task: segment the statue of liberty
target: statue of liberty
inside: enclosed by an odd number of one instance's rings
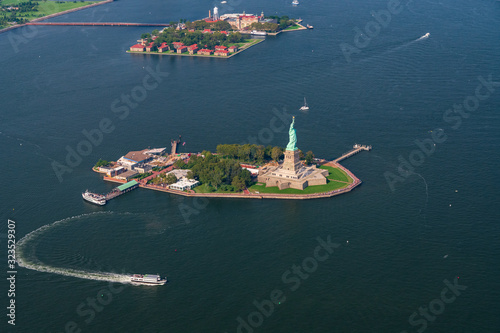
[[[289,133],[289,142],[286,148],[286,150],[294,151],[298,149],[296,146],[297,139],[296,135],[296,131],[294,128],[294,122],[295,118],[293,115],[293,119],[292,122],[290,126]]]

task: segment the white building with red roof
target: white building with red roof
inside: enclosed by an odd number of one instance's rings
[[[169,45],[165,42],[163,42],[158,48],[158,52],[162,53],[165,52],[169,51],[170,49]]]
[[[228,50],[220,49],[219,49],[214,52],[214,55],[219,56],[228,56],[229,52]]]
[[[188,51],[190,55],[191,55],[195,54],[198,49],[198,48],[197,44],[193,44],[193,45],[188,46]]]
[[[204,55],[211,55],[213,51],[209,49],[200,49],[197,53],[197,54]]]
[[[176,52],[180,54],[180,53],[184,53],[187,52],[187,46],[183,45],[179,47],[176,50]]]
[[[155,47],[153,42],[150,42],[146,47],[146,51],[149,52],[153,51]]]
[[[137,44],[135,45],[134,45],[130,47],[130,51],[135,52],[143,52],[144,50],[144,46],[141,44]]]
[[[184,46],[184,43],[180,42],[173,42],[172,44],[174,45],[174,49],[175,47],[176,49],[182,46]]]

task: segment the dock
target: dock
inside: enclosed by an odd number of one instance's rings
[[[133,190],[139,187],[139,183],[135,180],[133,180],[121,185],[120,185],[115,188],[110,192],[105,195],[106,201],[108,201],[121,195],[128,192]]]
[[[337,163],[364,150],[366,151],[370,151],[372,148],[372,146],[355,144],[353,147],[353,149],[345,153],[344,154],[333,161],[335,163]]]

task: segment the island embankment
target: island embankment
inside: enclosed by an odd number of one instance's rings
[[[139,187],[142,188],[164,192],[187,197],[229,198],[258,199],[277,199],[300,200],[324,198],[327,198],[346,193],[351,191],[362,183],[352,172],[340,164],[334,161],[322,162],[323,165],[341,169],[350,177],[349,185],[343,188],[326,192],[306,194],[291,194],[269,193],[253,193],[246,189],[242,192],[238,193],[197,193],[192,190],[184,191],[170,189],[159,185],[147,184],[147,179],[139,180]],[[102,178],[106,181],[123,184],[127,181],[105,176]]]
[[[133,54],[146,54],[163,55],[193,57],[209,58],[228,59],[266,40],[264,39],[253,39],[252,42],[246,43],[238,49],[238,51],[226,56],[208,55],[198,54],[180,53],[168,52],[162,53],[155,51],[150,52],[146,51],[141,51],[137,52],[128,50],[125,52]]]
[[[21,27],[29,25],[33,22],[39,22],[48,19],[66,14],[93,7],[102,5],[116,1],[114,0],[104,0],[97,2],[93,3],[83,6],[66,10],[41,17],[33,19],[26,23],[21,24],[17,24],[1,29],[0,28],[0,33],[4,32]]]
[[[267,35],[274,36],[275,36],[283,32],[287,32],[296,31],[305,30],[309,29],[301,24],[300,23],[304,20],[298,19],[300,20],[295,21],[295,25],[296,25],[299,27],[297,28],[293,26],[287,28],[276,32],[267,32]]]

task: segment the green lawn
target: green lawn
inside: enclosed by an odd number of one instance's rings
[[[98,2],[99,1],[89,1],[79,2],[68,1],[63,3],[59,3],[55,1],[39,1],[38,11],[25,12],[16,14],[20,18],[25,18],[29,20],[68,10],[84,6]],[[3,0],[1,4],[4,5],[14,5],[27,0]]]
[[[279,190],[277,186],[271,187],[266,187],[263,183],[258,183],[250,187],[249,189],[251,192],[268,193],[297,194],[308,194],[326,192],[347,187],[353,181],[344,171],[340,169],[327,166],[322,166],[319,168],[329,170],[329,175],[327,178],[327,184],[323,185],[309,186],[304,190],[290,189]]]
[[[294,24],[290,26],[283,30],[283,31],[290,30],[295,30],[300,28],[300,26],[296,24]]]
[[[81,7],[92,4],[98,2],[96,1],[74,2],[55,3],[55,1],[40,1],[38,8],[38,14],[42,14],[44,16],[56,13],[63,11]]]
[[[350,184],[333,181],[328,180],[327,184],[323,185],[309,186],[303,190],[289,189],[279,190],[278,187],[266,187],[265,185],[257,184],[253,185],[248,189],[252,192],[258,191],[260,193],[269,193],[292,194],[306,194],[319,193],[326,192],[346,187]]]
[[[326,178],[333,180],[337,180],[339,181],[352,183],[353,180],[342,170],[338,168],[334,168],[329,166],[321,166],[320,169],[325,169],[329,171],[329,176]]]

